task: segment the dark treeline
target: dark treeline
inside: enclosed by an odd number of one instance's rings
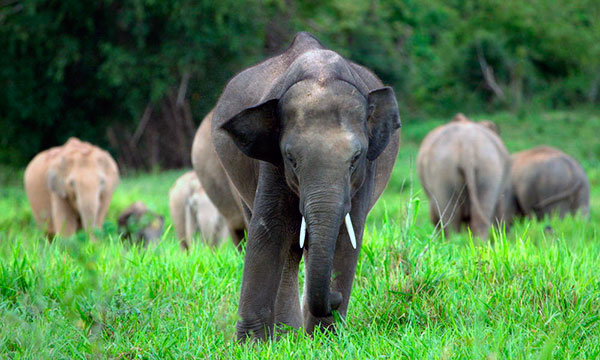
[[[600,3],[596,0],[379,0],[338,0],[334,1],[252,0],[122,0],[0,0],[0,163],[23,166],[37,151],[62,143],[70,136],[77,136],[109,149],[116,155],[121,166],[147,169],[154,166],[171,167],[189,165],[189,147],[196,127],[215,102],[227,80],[240,69],[284,49],[298,30],[312,32],[326,45],[345,56],[374,70],[384,81],[395,88],[404,116],[445,116],[456,111],[516,110],[534,103],[547,108],[566,107],[600,102]]]

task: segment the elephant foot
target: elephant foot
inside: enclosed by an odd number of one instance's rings
[[[294,314],[277,314],[275,323],[278,330],[283,330],[283,331],[291,329],[295,329],[296,330],[302,327],[303,322],[302,317],[300,313],[296,313]]]
[[[318,327],[322,332],[329,332],[335,334],[335,320],[333,315],[322,317],[317,317],[313,315],[310,311],[306,310],[304,317],[304,326],[305,330],[308,334],[312,334]]]
[[[259,340],[263,341],[267,339],[271,339],[273,337],[274,329],[273,323],[269,324],[263,320],[257,320],[249,321],[239,320],[236,325],[236,330],[237,338],[239,342],[245,342],[249,340]]]

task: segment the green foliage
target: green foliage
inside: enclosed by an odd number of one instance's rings
[[[284,49],[297,31],[310,31],[331,48],[371,69],[396,90],[404,117],[447,116],[456,111],[518,110],[533,104],[547,108],[564,108],[586,103],[598,104],[600,99],[600,3],[595,0],[450,0],[340,0],[326,1],[190,0],[62,1],[16,0],[0,6],[0,99],[0,163],[22,165],[38,151],[61,143],[69,136],[74,135],[107,147],[106,128],[115,123],[133,129],[149,103],[159,104],[169,91],[177,88],[185,73],[191,77],[188,93],[194,118],[198,122],[211,109],[225,84],[235,73],[271,54],[273,41],[276,49]],[[494,92],[483,74],[482,59],[488,65],[498,89]]]
[[[244,259],[229,242],[215,249],[196,243],[187,254],[181,251],[167,215],[163,240],[155,247],[144,249],[119,240],[115,225],[117,214],[135,200],[143,200],[151,209],[166,215],[168,211],[167,191],[182,171],[137,175],[123,179],[116,191],[105,228],[97,234],[98,242],[90,242],[81,234],[49,244],[35,226],[21,185],[4,186],[0,206],[0,304],[0,358],[39,359],[74,358],[147,359],[193,358],[290,359],[388,358],[529,359],[594,359],[600,355],[600,283],[597,272],[600,261],[600,154],[596,139],[600,122],[598,115],[581,112],[554,112],[514,116],[503,112],[489,117],[498,123],[512,152],[544,142],[562,147],[583,162],[592,186],[590,221],[576,218],[519,221],[510,233],[494,233],[491,244],[474,243],[467,234],[453,234],[448,240],[436,236],[428,218],[428,202],[419,185],[414,168],[415,154],[424,134],[444,121],[409,122],[404,125],[403,143],[390,184],[369,217],[357,271],[347,321],[334,336],[317,333],[312,338],[296,330],[281,335],[277,341],[239,346],[234,340],[236,313]],[[543,231],[549,223],[554,229],[553,235]]]
[[[242,67],[258,59],[262,42],[262,25],[257,1],[156,1],[150,0],[110,1],[47,1],[27,0],[22,2],[9,2],[0,12],[0,46],[4,54],[0,57],[0,141],[0,163],[22,164],[40,150],[63,143],[69,136],[77,136],[107,147],[106,129],[111,123],[135,124],[147,103],[161,99],[169,88],[177,85],[185,72],[192,74],[196,80],[188,91],[198,103],[197,113],[201,114],[211,108],[226,80]]]

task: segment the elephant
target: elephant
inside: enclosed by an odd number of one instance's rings
[[[241,251],[241,242],[244,238],[247,227],[247,221],[244,215],[242,201],[237,191],[229,180],[215,151],[211,136],[212,112],[211,110],[204,118],[194,138],[191,156],[193,167],[200,182],[205,190],[206,195],[223,216],[225,220],[229,233],[235,246]]]
[[[575,214],[579,211],[584,216],[589,215],[590,185],[584,169],[575,159],[555,148],[547,146],[540,146],[513,154],[510,178],[512,191],[509,199],[510,203],[507,207],[508,218],[535,215],[538,219],[555,212],[562,218],[569,213]]]
[[[421,184],[430,202],[430,218],[434,225],[441,225],[447,236],[450,230],[459,231],[463,224],[468,225],[475,236],[483,240],[487,238],[490,225],[494,222],[504,222],[504,196],[509,187],[510,157],[504,144],[495,131],[498,127],[488,121],[482,124],[471,121],[462,114],[457,114],[452,121],[436,128],[426,135],[420,147],[417,157],[417,170]]]
[[[136,201],[119,214],[117,222],[121,233],[124,239],[128,239],[136,242],[140,242],[147,246],[150,242],[154,242],[160,239],[163,233],[164,223],[164,217],[161,215],[149,210],[147,206],[142,201]]]
[[[312,35],[303,32],[297,34],[288,48],[282,53],[244,70],[229,81],[212,112],[211,133],[215,151],[230,181],[241,198],[244,213],[249,221],[241,291],[236,328],[238,341],[271,339],[280,326],[301,327],[310,334],[317,328],[335,333],[334,310],[344,319],[347,312],[367,215],[387,185],[398,153],[400,120],[398,106],[393,89],[384,85],[374,73],[326,48]],[[305,285],[302,310],[300,306],[298,282],[299,261],[305,256]]]
[[[181,245],[183,249],[187,249],[195,234],[199,231],[201,238],[211,245],[217,245],[229,235],[224,218],[210,200],[201,185],[194,171],[189,171],[177,179],[169,193],[169,205],[172,221],[176,231],[177,235],[181,241]]]
[[[88,232],[94,227],[102,227],[114,191],[119,182],[119,171],[116,163],[109,153],[87,142],[83,142],[76,138],[70,138],[64,145],[45,150],[34,157],[27,167],[24,174],[24,182],[26,193],[33,211],[34,218],[39,226],[45,230],[50,239],[54,235],[69,236],[82,228]]]

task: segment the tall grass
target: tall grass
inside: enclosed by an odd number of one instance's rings
[[[313,337],[294,331],[280,335],[279,341],[238,345],[233,337],[244,258],[228,243],[214,249],[197,243],[187,254],[180,250],[168,218],[162,242],[146,249],[120,241],[114,224],[117,213],[131,202],[140,198],[156,211],[168,214],[167,190],[182,171],[157,173],[123,179],[115,196],[106,226],[97,233],[98,242],[91,242],[81,234],[49,244],[35,226],[21,186],[15,182],[1,189],[0,212],[0,358],[62,359],[277,358],[383,358],[590,359],[600,357],[600,245],[598,208],[600,176],[594,138],[585,131],[581,139],[563,139],[565,148],[577,143],[575,156],[589,156],[583,161],[592,183],[592,213],[589,221],[576,218],[519,221],[508,234],[495,231],[490,242],[480,245],[466,233],[451,235],[447,240],[437,236],[428,219],[428,204],[414,171],[414,157],[420,138],[439,121],[405,125],[405,139],[390,186],[369,217],[346,324],[339,327],[337,335],[316,333]],[[510,150],[534,145],[536,136],[521,133],[507,114],[498,114],[505,137]],[[555,114],[532,115],[526,120],[539,127],[568,115],[590,130],[600,122],[597,117],[587,126],[579,113]],[[559,141],[559,133],[546,140]],[[551,223],[553,233],[543,231]],[[563,134],[572,131],[565,124]]]

